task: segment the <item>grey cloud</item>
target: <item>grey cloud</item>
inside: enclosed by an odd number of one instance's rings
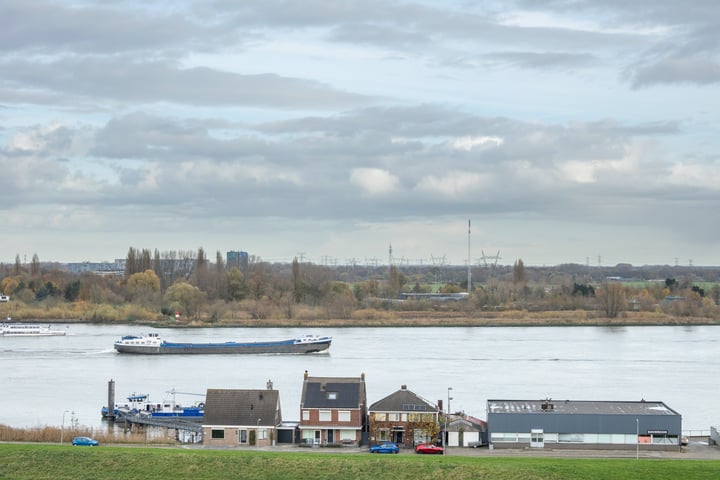
[[[12,52],[25,51],[44,54],[71,51],[89,53],[112,53],[156,49],[178,49],[183,45],[208,47],[220,40],[228,40],[235,35],[230,29],[219,29],[216,25],[203,25],[189,15],[152,8],[145,8],[138,4],[131,8],[98,4],[71,5],[62,2],[10,0],[0,3],[0,16],[3,20],[3,27],[0,31],[0,51]]]
[[[704,58],[676,58],[662,59],[652,64],[633,67],[628,69],[624,74],[629,80],[633,88],[640,88],[663,84],[675,84],[680,83],[702,85],[708,85],[720,83],[720,62],[714,61]]]
[[[1,81],[7,86],[23,89],[31,88],[42,91],[55,91],[78,96],[92,96],[110,100],[134,102],[153,102],[162,101],[192,105],[210,105],[219,106],[242,105],[281,108],[320,108],[350,106],[369,102],[368,97],[338,90],[319,82],[270,74],[244,75],[202,67],[183,69],[167,62],[139,62],[127,57],[70,58],[44,63],[24,61],[7,61],[0,64],[6,73]]]
[[[532,69],[570,70],[575,68],[596,65],[600,61],[596,56],[591,54],[554,52],[498,52],[481,57],[493,63],[502,64],[523,68]]]
[[[300,217],[330,214],[328,210],[318,211],[329,197],[334,199],[331,210],[357,217],[369,216],[379,208],[389,208],[401,216],[418,212],[439,213],[448,208],[467,210],[481,208],[488,211],[561,210],[573,196],[602,198],[609,194],[621,198],[639,195],[633,178],[620,178],[603,186],[565,184],[554,181],[551,189],[531,176],[519,176],[513,165],[524,161],[531,167],[551,174],[558,161],[603,161],[622,158],[628,142],[639,136],[675,135],[678,126],[670,123],[625,126],[613,121],[586,123],[567,126],[533,124],[502,119],[475,117],[430,105],[416,108],[366,109],[348,113],[342,117],[308,118],[313,127],[302,129],[303,119],[281,125],[258,125],[258,135],[247,134],[226,139],[213,138],[195,121],[187,122],[136,114],[112,120],[97,136],[99,145],[93,154],[118,159],[146,159],[146,165],[152,164],[159,185],[144,201],[137,187],[149,174],[148,167],[118,163],[124,190],[133,189],[137,201],[213,205],[204,215],[228,214],[238,203],[253,209],[253,215],[293,214]],[[472,197],[452,199],[413,193],[414,185],[426,176],[454,170],[471,173],[480,172],[503,180]],[[390,198],[358,200],[351,195],[355,188],[348,184],[349,172],[356,166],[384,168],[400,177],[403,188]],[[454,134],[499,135],[505,140],[502,146],[486,151],[466,151],[449,149],[445,143],[427,142],[426,138],[448,135]],[[258,168],[271,172],[280,172],[298,179],[299,183],[276,178],[267,183],[242,173]],[[415,141],[394,143],[393,136],[410,136]],[[176,165],[180,161],[186,162],[193,172],[181,172]],[[450,127],[457,124],[465,126],[461,133]],[[203,174],[196,173],[202,164]],[[132,145],[123,151],[122,145]]]

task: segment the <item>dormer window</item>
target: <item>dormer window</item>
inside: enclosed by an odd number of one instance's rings
[[[337,400],[337,392],[327,392],[327,399],[330,400]]]

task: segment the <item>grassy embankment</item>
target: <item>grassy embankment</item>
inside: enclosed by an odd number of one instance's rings
[[[412,454],[400,455],[254,452],[113,447],[75,447],[52,445],[0,444],[0,478],[5,479],[168,479],[225,479],[229,478],[314,480],[325,479],[374,479],[378,478],[419,480],[428,479],[491,479],[498,480],[567,479],[658,480],[667,479],[678,480],[720,478],[720,462],[694,460],[501,458],[418,456]]]

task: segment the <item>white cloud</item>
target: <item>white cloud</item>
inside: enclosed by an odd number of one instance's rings
[[[386,170],[375,168],[357,168],[352,170],[350,177],[350,182],[354,185],[362,189],[365,194],[370,195],[383,195],[397,191],[399,184],[399,178]]]
[[[469,172],[448,172],[441,176],[435,175],[428,175],[422,178],[416,187],[418,191],[427,194],[434,194],[449,198],[461,198],[473,193],[478,193],[492,182],[489,174]]]
[[[490,148],[502,145],[505,141],[501,138],[496,136],[465,136],[454,139],[449,144],[454,148],[460,150],[469,151],[480,148]]]

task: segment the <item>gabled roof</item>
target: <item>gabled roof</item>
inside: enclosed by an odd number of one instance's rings
[[[376,402],[369,407],[369,411],[394,412],[430,412],[434,413],[438,412],[438,407],[409,390],[404,384],[401,389],[382,399]]]
[[[214,425],[263,426],[274,427],[282,421],[279,404],[279,392],[275,390],[268,390],[207,389],[206,402],[203,425]]]
[[[462,430],[464,431],[487,432],[487,422],[470,416],[463,417],[458,417],[448,422],[448,431],[458,431]]]
[[[309,377],[306,372],[301,397],[301,408],[359,408],[364,409],[366,405],[366,395],[364,374],[359,377]]]

